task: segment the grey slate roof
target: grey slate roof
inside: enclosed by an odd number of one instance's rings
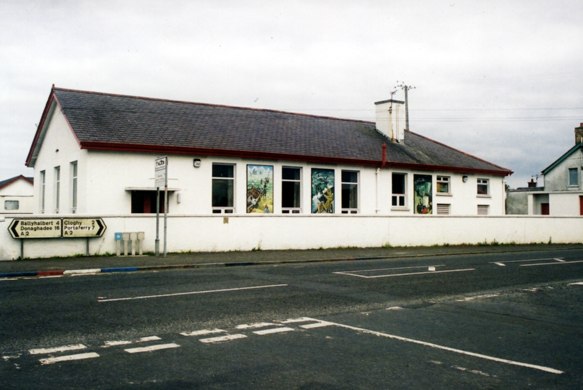
[[[371,165],[380,165],[382,158],[382,145],[387,144],[387,160],[389,165],[427,169],[446,168],[455,171],[480,171],[497,175],[508,175],[510,171],[436,142],[412,132],[406,132],[405,144],[393,143],[377,130],[372,122],[290,113],[278,111],[184,102],[53,88],[53,93],[83,148],[94,149],[161,152],[198,155],[202,154],[264,158],[313,162],[338,162]]]

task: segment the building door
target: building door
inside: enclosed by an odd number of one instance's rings
[[[583,217],[583,196],[580,196],[579,199],[580,211],[580,215],[582,215]]]
[[[549,203],[541,203],[541,215],[550,215],[550,207]]]

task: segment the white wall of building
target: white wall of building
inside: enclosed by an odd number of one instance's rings
[[[0,189],[0,214],[28,214],[32,213],[34,209],[33,186],[31,183],[21,178]],[[7,204],[7,202],[18,202],[18,210],[11,210]]]
[[[534,243],[583,243],[583,218],[573,217],[544,217],[522,216],[485,217],[439,216],[397,216],[331,215],[302,215],[286,216],[271,215],[198,216],[168,216],[168,252],[193,251],[213,251],[334,248],[339,247],[426,246],[450,244],[511,243],[521,244]],[[115,254],[114,232],[145,232],[144,251],[154,252],[155,226],[155,217],[148,215],[136,216],[103,216],[107,229],[102,238],[89,239],[90,255]],[[85,254],[86,239],[24,239],[24,258],[41,258]],[[20,257],[20,240],[11,238],[8,229],[13,217],[0,217],[0,260],[13,260]]]

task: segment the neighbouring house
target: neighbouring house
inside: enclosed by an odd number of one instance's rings
[[[541,172],[544,178],[544,186],[537,186],[536,181],[532,179],[528,187],[509,191],[507,198],[507,214],[543,215],[566,216],[583,215],[583,186],[581,173],[583,168],[583,122],[575,130],[575,144],[561,156]]]
[[[375,103],[376,122],[371,122],[259,109],[196,103],[57,88],[52,87],[26,161],[35,171],[35,212],[42,214],[118,215],[152,213],[156,211],[157,193],[155,185],[154,163],[157,156],[168,156],[168,201],[162,195],[158,200],[161,213],[167,203],[169,215],[209,216],[274,214],[293,219],[294,215],[345,214],[346,219],[356,215],[505,215],[504,179],[511,171],[443,144],[404,128],[404,110],[402,101],[388,100]]]
[[[28,214],[32,213],[34,208],[33,195],[33,178],[21,175],[0,181],[0,214]]]

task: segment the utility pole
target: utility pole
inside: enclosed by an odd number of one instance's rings
[[[409,131],[409,120],[408,99],[408,91],[416,88],[415,86],[404,84],[406,83],[401,81],[401,82],[397,81],[398,84],[397,84],[396,88],[400,88],[404,91],[405,109],[406,121],[406,125],[405,129]]]

